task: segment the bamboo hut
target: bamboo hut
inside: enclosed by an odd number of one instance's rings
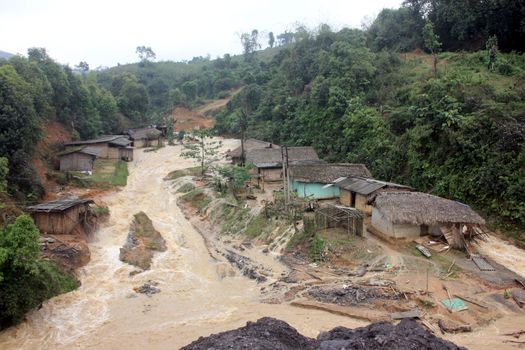
[[[81,225],[85,223],[89,214],[89,205],[95,202],[90,199],[73,198],[61,199],[43,203],[33,206],[27,207],[27,211],[31,214],[36,225],[41,233],[52,234],[70,234],[77,225]]]
[[[466,204],[420,192],[404,192],[383,192],[378,194],[373,203],[372,217],[371,222],[372,230],[377,230],[387,236],[395,238],[415,238],[429,234],[435,237],[444,236],[451,246],[458,248],[466,248],[466,240],[482,234],[480,226],[485,224],[485,220]]]

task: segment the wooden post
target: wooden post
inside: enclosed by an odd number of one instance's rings
[[[284,157],[284,149],[282,148],[281,147],[282,166],[283,187],[283,194],[285,206],[285,210],[287,213],[288,209],[288,205],[286,193],[287,188],[287,184],[286,182],[287,178],[285,174],[286,174],[286,165]]]
[[[289,147],[285,146],[285,152],[286,160],[285,158],[286,164],[285,170],[286,178],[286,190],[287,202],[290,203],[290,195],[289,184],[290,186],[289,177],[289,171],[288,166],[289,168],[288,160],[289,162],[288,153],[288,148]]]

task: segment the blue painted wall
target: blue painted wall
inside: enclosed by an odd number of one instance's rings
[[[290,179],[291,189],[297,193],[300,198],[311,197],[317,199],[326,199],[335,198],[339,197],[340,193],[340,189],[336,186],[331,186],[326,188],[322,188],[327,184],[321,183],[307,183],[295,181],[294,179]]]

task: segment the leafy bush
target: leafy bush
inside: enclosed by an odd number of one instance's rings
[[[324,253],[325,242],[320,236],[316,234],[313,238],[308,251],[309,257],[312,261],[321,261],[322,259],[323,251]]]
[[[0,310],[0,328],[4,328],[17,323],[21,321],[26,312],[36,307],[43,301],[58,294],[73,290],[78,285],[74,277],[63,274],[53,262],[40,260],[39,253],[39,233],[31,218],[26,215],[20,215],[15,222],[0,231]]]

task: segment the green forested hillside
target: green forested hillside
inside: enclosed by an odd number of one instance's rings
[[[266,79],[246,86],[244,95],[236,97],[218,117],[216,127],[219,133],[238,134],[242,110],[248,115],[248,135],[288,145],[313,145],[324,159],[335,161],[365,162],[377,178],[402,182],[419,189],[471,204],[487,214],[495,214],[514,224],[525,225],[525,57],[520,54],[498,54],[494,70],[488,70],[489,57],[486,51],[438,54],[438,75],[433,74],[432,57],[423,53],[375,52],[368,45],[365,31],[345,29],[336,33],[325,27],[289,47],[283,48],[268,66],[259,73]]]
[[[36,198],[42,193],[29,163],[44,124],[50,120],[59,120],[79,138],[88,138],[103,134],[120,132],[125,126],[164,122],[167,111],[178,105],[197,106],[208,100],[224,97],[234,88],[245,87],[217,117],[216,132],[239,136],[239,125],[247,123],[247,135],[291,145],[313,145],[326,160],[365,162],[378,178],[403,182],[420,189],[463,201],[513,224],[525,225],[524,180],[525,60],[523,54],[525,38],[525,4],[511,0],[493,2],[407,0],[400,9],[385,9],[363,30],[345,28],[335,33],[325,24],[312,31],[303,27],[276,36],[279,46],[258,50],[263,40],[256,30],[241,35],[244,55],[218,58],[197,57],[188,62],[151,62],[153,55],[142,57],[140,62],[91,72],[83,61],[74,70],[51,59],[44,49],[29,48],[28,58],[17,56],[0,62],[0,157],[9,158],[8,191]],[[434,57],[438,63],[434,73]]]

